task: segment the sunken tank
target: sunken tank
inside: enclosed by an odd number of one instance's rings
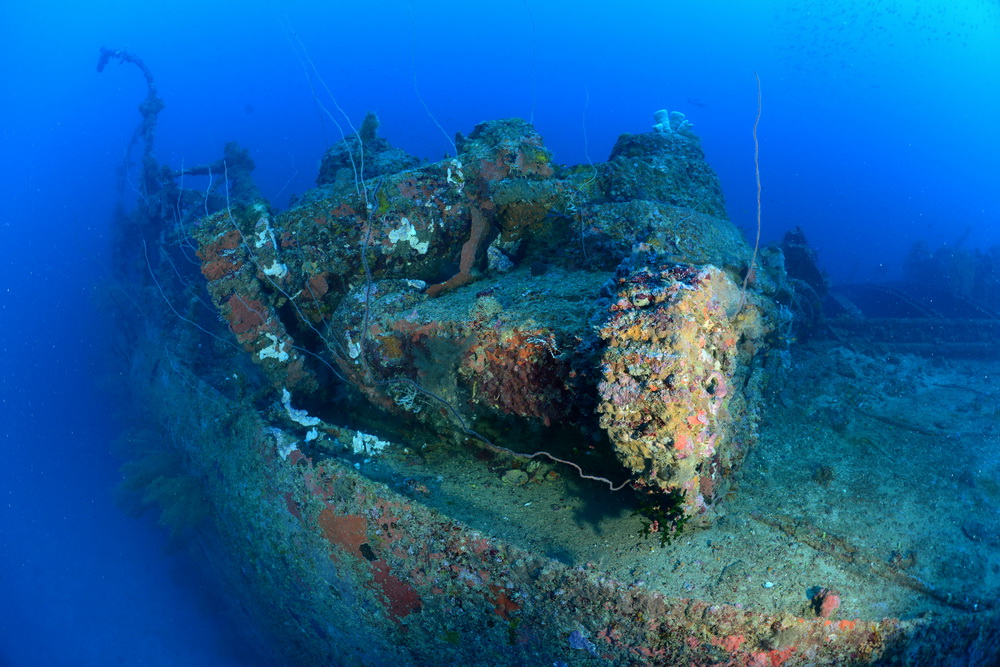
[[[134,288],[144,304],[166,299],[170,309],[145,308],[132,324],[125,374],[141,421],[133,430],[151,479],[182,477],[197,487],[198,515],[210,516],[195,537],[249,624],[263,629],[276,664],[696,665],[917,664],[923,655],[959,646],[987,652],[998,631],[987,601],[943,590],[917,576],[903,551],[886,563],[882,553],[778,510],[768,499],[780,436],[791,422],[772,415],[793,390],[805,405],[817,383],[792,371],[790,345],[795,297],[779,248],[756,252],[727,218],[721,188],[690,125],[680,114],[663,114],[655,132],[621,136],[606,163],[572,167],[557,165],[530,123],[517,119],[486,122],[456,140],[457,156],[423,164],[376,137],[374,120],[327,152],[318,185],[283,212],[255,196],[230,199],[192,224],[178,225],[144,256],[154,285]],[[190,503],[164,501],[164,517],[195,523]],[[773,450],[758,444],[763,418],[776,422]],[[826,562],[822,568],[805,566],[793,555],[802,548]],[[838,362],[877,376],[859,357],[840,354]],[[873,612],[860,592],[862,588],[885,605]],[[836,476],[833,469],[816,473],[815,489]],[[174,463],[167,472],[156,467],[167,449]]]

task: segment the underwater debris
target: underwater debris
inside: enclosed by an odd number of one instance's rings
[[[752,439],[763,375],[762,360],[780,313],[765,291],[772,284],[766,280],[749,296],[738,285],[751,251],[725,216],[720,188],[694,136],[623,135],[587,195],[578,172],[556,168],[535,129],[521,119],[485,122],[460,141],[457,158],[381,174],[367,182],[362,200],[356,188],[322,187],[285,212],[272,215],[266,202],[224,209],[199,221],[192,231],[212,299],[234,336],[277,386],[288,387],[312,404],[322,403],[324,364],[396,419],[422,421],[436,429],[478,436],[468,425],[510,435],[488,445],[515,455],[547,429],[594,433],[599,423],[611,446],[638,489],[684,493],[686,511],[707,521]],[[510,266],[489,272],[486,248],[503,254]],[[386,142],[375,144],[375,119],[365,123],[369,146],[388,151]],[[607,467],[593,472],[606,480],[616,473]],[[542,276],[532,269],[542,262],[549,268]],[[653,165],[653,173],[635,169],[635,164]],[[572,452],[554,452],[557,459],[572,459]],[[569,222],[554,211],[573,211]]]
[[[395,174],[419,166],[420,160],[393,146],[386,140],[378,135],[377,131],[380,123],[377,115],[370,111],[365,116],[356,134],[351,134],[328,149],[322,158],[316,182],[317,186],[329,186],[334,192],[345,194],[354,191],[362,171],[365,179],[371,179],[386,175]]]
[[[598,386],[600,425],[606,430],[620,461],[631,471],[637,486],[653,490],[682,490],[689,514],[703,516],[727,493],[733,469],[738,467],[753,437],[758,400],[752,390],[761,386],[763,369],[753,363],[753,353],[762,349],[769,330],[764,302],[746,301],[738,285],[719,269],[643,262],[633,271],[624,266],[614,284],[608,319],[599,333],[606,344],[602,357],[603,378]]]
[[[155,133],[159,113],[166,107],[163,99],[159,97],[152,72],[142,59],[124,48],[113,50],[101,46],[96,72],[102,73],[111,59],[116,59],[122,64],[131,63],[141,71],[146,82],[147,95],[138,108],[143,120],[133,135],[126,152],[126,157],[130,154],[136,142],[141,138],[144,144],[140,180],[140,193],[144,198],[159,191],[163,184],[160,178],[160,168],[154,156]],[[120,179],[118,188],[120,196],[124,194],[124,179]]]
[[[340,196],[332,183],[312,191],[283,214],[252,202],[228,202],[184,191],[152,200],[210,212],[196,228],[185,214],[149,239],[155,251],[137,283],[127,283],[140,304],[165,299],[172,308],[141,315],[147,332],[165,332],[144,350],[131,346],[127,378],[144,421],[165,425],[209,492],[213,522],[205,531],[211,564],[250,620],[280,634],[280,648],[297,664],[329,664],[349,655],[366,664],[471,664],[489,654],[501,665],[594,658],[613,664],[831,664],[941,654],[941,644],[993,656],[994,613],[909,620],[878,616],[834,621],[818,615],[788,583],[793,550],[775,549],[770,531],[746,528],[740,493],[708,541],[693,535],[644,561],[631,572],[620,568],[634,554],[654,551],[637,544],[633,525],[593,519],[643,502],[651,506],[646,536],[660,536],[672,519],[692,526],[717,516],[721,495],[697,518],[704,467],[727,461],[704,458],[690,489],[660,482],[659,470],[621,466],[616,453],[636,448],[628,435],[666,429],[637,410],[615,440],[597,423],[606,358],[639,384],[674,354],[671,341],[697,331],[707,345],[679,346],[681,358],[750,380],[743,385],[712,380],[688,390],[675,378],[664,404],[719,402],[717,422],[694,410],[680,423],[690,431],[750,433],[775,344],[786,340],[787,318],[774,304],[783,287],[780,251],[771,257],[733,318],[726,307],[750,262],[748,249],[708,186],[695,196],[678,183],[712,185],[702,158],[688,174],[671,173],[671,151],[695,151],[697,143],[675,134],[623,143],[654,151],[642,160],[667,170],[631,171],[625,154],[591,168],[559,168],[540,151],[506,156],[527,169],[492,181],[469,155],[366,181],[367,202],[355,189]],[[847,609],[827,610],[844,615],[862,605],[861,591],[841,578],[871,579],[870,569],[941,603],[979,612],[984,602],[957,590],[946,593],[905,571],[908,558],[862,549],[807,524],[796,533],[831,549],[830,590],[853,591]],[[506,446],[540,445],[564,455],[578,470],[648,484],[638,499],[591,492],[568,470],[559,481],[498,449],[480,449],[466,462],[456,455],[474,429]],[[772,567],[726,568],[736,584],[755,577],[748,609],[721,575],[714,599],[699,599],[706,590],[675,571],[718,572],[723,557],[748,558],[741,546],[758,538],[775,558]],[[566,553],[537,542],[541,522],[591,539],[590,524],[617,529],[595,538],[585,551]],[[407,443],[362,466],[353,454],[354,440]],[[497,223],[483,243],[471,243],[473,204]],[[644,347],[633,359],[598,334],[605,327]],[[728,357],[710,348],[717,329],[742,332]],[[213,293],[212,317],[185,293],[204,279]],[[193,255],[192,229],[202,267],[172,269],[168,258]],[[425,289],[462,273],[471,281],[429,298]],[[498,476],[505,469],[524,469],[531,483],[505,486]],[[526,123],[484,129],[482,137],[516,136]],[[453,460],[432,472],[422,469],[421,459],[443,452]],[[632,314],[651,336],[645,340],[614,317]],[[511,262],[504,272],[483,260],[492,247]],[[479,501],[488,509],[472,523],[458,514]],[[322,422],[309,427],[290,419],[303,407]],[[333,426],[346,418],[366,418],[366,431]],[[991,538],[972,525],[963,541],[970,540]],[[558,487],[568,498],[534,499]],[[662,461],[666,440],[650,439]],[[279,398],[282,387],[295,394],[285,406]],[[436,448],[419,442],[432,429]],[[466,246],[474,260],[460,270]],[[766,484],[777,476],[762,468]]]

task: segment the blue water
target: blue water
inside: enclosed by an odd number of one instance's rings
[[[109,231],[116,199],[116,173],[136,123],[146,85],[135,67],[113,63],[99,75],[95,67],[100,47],[127,48],[147,62],[165,104],[156,139],[157,159],[175,168],[216,161],[226,141],[235,140],[252,151],[258,185],[277,208],[312,186],[323,151],[342,136],[336,125],[358,124],[368,109],[379,112],[382,135],[412,154],[435,160],[451,150],[449,137],[485,119],[518,115],[532,119],[560,163],[604,161],[618,133],[647,131],[660,107],[687,113],[722,180],[732,220],[751,232],[756,220],[752,127],[758,103],[754,71],[761,77],[763,114],[759,126],[763,238],[772,241],[799,224],[835,280],[892,279],[913,241],[983,248],[1000,243],[1000,93],[994,68],[1000,60],[1000,6],[987,0],[661,3],[521,1],[482,3],[443,1],[329,3],[181,2],[3,2],[0,7],[0,418],[0,665],[147,665],[254,664],[224,613],[224,594],[205,578],[198,564],[168,550],[167,538],[151,519],[127,519],[111,500],[119,463],[111,452],[117,408],[106,331],[97,307],[109,272]]]

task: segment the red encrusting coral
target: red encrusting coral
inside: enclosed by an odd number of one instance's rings
[[[322,510],[318,518],[318,523],[324,538],[340,547],[349,554],[353,556],[362,556],[361,545],[367,542],[367,523],[364,517],[355,515],[340,515],[328,507]]]
[[[475,401],[489,405],[507,414],[541,419],[548,425],[564,416],[566,408],[571,402],[571,396],[564,382],[569,369],[557,358],[555,336],[551,331],[515,329],[496,334],[485,327],[479,334],[479,340],[468,352],[461,372],[473,379],[476,384]]]
[[[260,300],[246,299],[237,294],[233,294],[228,300],[229,314],[229,325],[231,330],[242,342],[246,342],[242,337],[246,334],[250,333],[265,324],[266,320],[264,313],[266,312],[264,304]]]
[[[839,592],[825,587],[816,590],[811,599],[811,604],[813,609],[817,615],[822,618],[828,618],[840,607],[841,599]]]
[[[385,598],[387,610],[392,618],[398,622],[403,618],[414,612],[420,611],[422,604],[421,598],[413,586],[392,574],[389,566],[383,559],[372,562],[373,583]]]
[[[202,260],[201,271],[207,280],[216,281],[239,270],[243,265],[242,259],[236,256],[235,250],[241,246],[242,238],[238,230],[231,229],[212,242],[203,245],[197,249],[196,254]]]

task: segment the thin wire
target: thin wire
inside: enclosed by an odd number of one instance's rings
[[[455,142],[434,116],[421,94],[418,83],[416,64],[416,23],[412,7],[412,0],[408,1],[408,10],[411,23],[411,68],[413,85],[417,97],[428,116],[444,136],[452,148],[454,155],[458,157],[458,151]]]
[[[757,112],[753,128],[754,152],[754,158],[756,185],[756,202],[757,208],[755,244],[750,264],[744,279],[743,286],[744,296],[751,276],[755,270],[756,259],[758,252],[761,233],[761,184],[759,162],[759,146],[757,130],[761,116],[762,100],[760,79],[758,73],[754,71],[757,89]]]

